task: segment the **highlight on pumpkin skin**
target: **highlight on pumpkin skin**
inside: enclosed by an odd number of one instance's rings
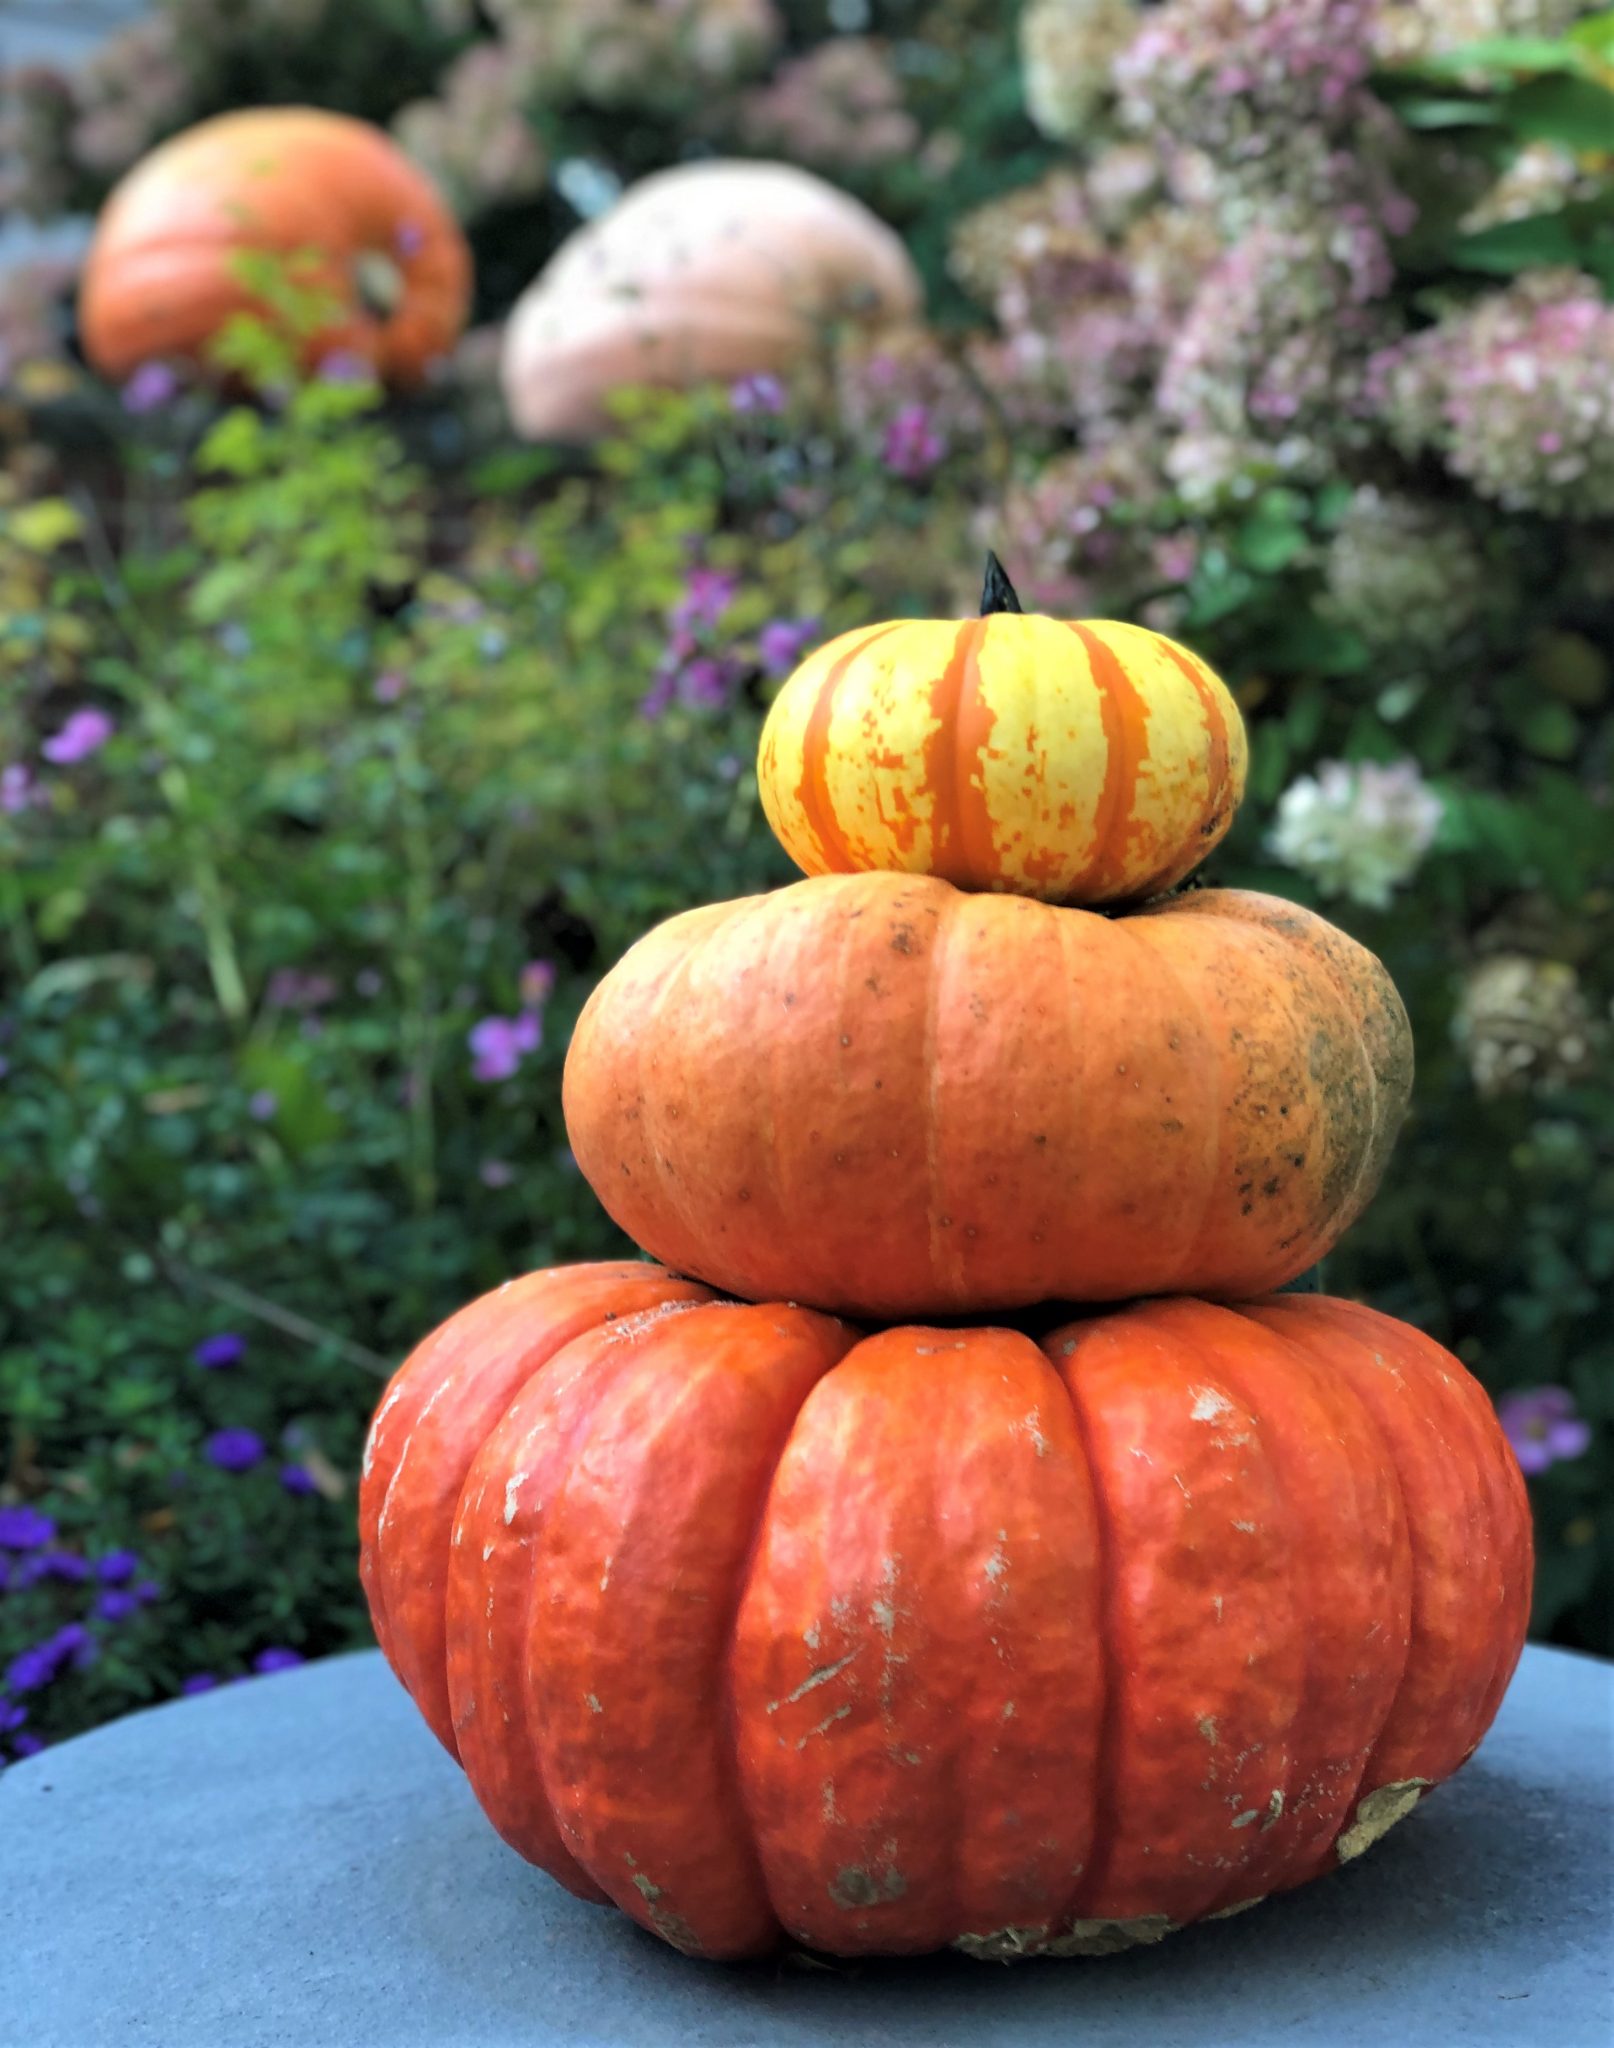
[[[900,621],[853,630],[817,649],[786,681],[767,718],[759,750],[758,778],[764,812],[786,852],[807,875],[885,870],[935,875],[965,889],[1011,892],[1063,904],[1094,905],[1148,898],[1181,882],[1224,837],[1242,799],[1247,767],[1246,736],[1237,706],[1220,678],[1191,652],[1151,629],[1114,621],[1066,621],[1024,612],[1000,563],[990,555],[980,619]]]

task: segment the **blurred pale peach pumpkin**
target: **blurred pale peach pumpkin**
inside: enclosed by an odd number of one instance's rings
[[[859,202],[808,172],[780,163],[714,160],[658,173],[636,184],[611,210],[583,227],[559,250],[514,310],[506,332],[502,376],[507,405],[518,430],[532,438],[587,439],[608,425],[608,394],[631,384],[675,388],[785,369],[816,346],[826,329],[847,320],[884,326],[913,320],[923,302],[919,276],[899,237]]]

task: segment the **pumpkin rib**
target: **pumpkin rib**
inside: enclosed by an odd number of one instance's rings
[[[778,1938],[733,1751],[718,1705],[727,1680],[741,1564],[785,1441],[810,1390],[854,1342],[854,1333],[830,1319],[776,1305],[718,1302],[649,1333],[614,1379],[608,1402],[590,1409],[533,1541],[534,1570],[549,1605],[544,1654],[529,1659],[529,1705],[537,1760],[564,1839],[583,1869],[631,1916],[687,1952],[726,1958],[765,1952]]]
[[[742,1769],[770,1897],[793,1938],[842,1953],[917,1953],[1049,1918],[1049,1889],[1085,1857],[1090,1825],[1090,1740],[1096,1672],[1083,1660],[1096,1590],[1090,1496],[1072,1420],[1049,1384],[1051,1368],[1027,1337],[1011,1330],[899,1328],[861,1340],[819,1384],[805,1403],[772,1486],[764,1534],[742,1601],[734,1658]]]
[[[1428,1384],[1440,1383],[1445,1411],[1459,1423],[1471,1458],[1472,1481],[1465,1484],[1465,1499],[1482,1505],[1492,1548],[1500,1554],[1502,1587],[1516,1596],[1503,1606],[1493,1626],[1495,1649],[1490,1680],[1476,1710],[1481,1727],[1489,1725],[1517,1661],[1518,1650],[1509,1646],[1522,1637],[1529,1610],[1529,1505],[1523,1482],[1490,1403],[1471,1377],[1453,1378],[1442,1362],[1447,1355],[1427,1334],[1408,1324],[1392,1324],[1389,1339],[1418,1361],[1418,1369]],[[1378,1313],[1359,1303],[1340,1303],[1346,1325],[1358,1320],[1381,1335],[1384,1329]]]
[[[1116,1759],[1119,1741],[1118,1709],[1121,1689],[1122,1664],[1117,1644],[1116,1597],[1119,1552],[1113,1511],[1094,1451],[1091,1426],[1071,1381],[1052,1358],[1053,1335],[1040,1347],[1048,1358],[1071,1413],[1095,1511],[1098,1667],[1101,1674],[1101,1698],[1092,1790],[1093,1810],[1091,1844],[1086,1864],[1076,1874],[1055,1918],[1061,1930],[1077,1921],[1080,1902],[1095,1890],[1109,1846],[1117,1839]]]
[[[576,1895],[601,1904],[610,1897],[574,1855],[564,1835],[533,1736],[527,1672],[533,1662],[537,1584],[536,1546],[525,1526],[515,1534],[522,1486],[551,1468],[562,1471],[592,1409],[606,1399],[621,1368],[623,1340],[661,1315],[695,1307],[692,1302],[647,1312],[610,1329],[587,1332],[565,1345],[529,1380],[486,1440],[464,1483],[455,1520],[447,1631],[449,1690],[462,1764],[474,1794],[494,1828],[517,1853],[538,1864]],[[499,1601],[501,1579],[514,1582],[514,1622]],[[570,1396],[574,1404],[557,1439],[553,1427],[557,1406]],[[523,1447],[548,1450],[545,1461],[521,1462]],[[523,1520],[540,1523],[548,1502],[542,1498]],[[496,1707],[502,1716],[498,1732],[486,1733]]]
[[[1233,1127],[1224,1110],[1225,1093],[1220,1061],[1209,1057],[1201,1063],[1198,1077],[1208,1088],[1209,1102],[1206,1120],[1203,1192],[1197,1206],[1198,1223],[1188,1234],[1170,1286],[1159,1291],[1180,1293],[1183,1274],[1192,1271],[1202,1244],[1214,1232],[1217,1191],[1225,1185],[1224,1160]],[[1197,1022],[1208,1047],[1213,1039],[1202,990],[1196,999],[1167,948],[1152,942],[1153,926],[1118,918],[1110,921],[1110,928],[1126,934],[1144,953],[1177,994],[1185,1020]]]
[[[1116,1727],[1109,1763],[1114,1808],[1105,1852],[1077,1897],[1078,1926],[1156,1922],[1156,1934],[1210,1912],[1252,1850],[1239,1836],[1269,1810],[1271,1758],[1281,1752],[1284,1775],[1299,1689],[1294,1626],[1281,1627],[1273,1606],[1281,1592],[1285,1613],[1294,1607],[1292,1560],[1264,1511],[1282,1498],[1268,1455],[1235,1470],[1196,1412],[1208,1392],[1221,1414],[1235,1410],[1235,1398],[1144,1305],[1051,1333],[1043,1344],[1089,1421],[1096,1490],[1108,1501],[1118,1570],[1113,1577]],[[1206,1777],[1182,1759],[1183,1742],[1198,1746]],[[1132,1439],[1142,1413],[1150,1423],[1146,1455]]]
[[[527,1384],[490,1434],[465,1482],[455,1523],[455,1568],[450,1577],[449,1687],[467,1778],[494,1827],[517,1852],[548,1870],[578,1895],[599,1903],[609,1897],[578,1861],[565,1837],[533,1736],[529,1677],[535,1662],[536,1534],[548,1509],[547,1495],[522,1513],[521,1487],[565,1471],[593,1413],[608,1401],[635,1345],[667,1321],[709,1304],[695,1299],[668,1302],[587,1331],[560,1348]],[[512,1582],[519,1621],[501,1631],[483,1626]],[[483,1730],[497,1702],[502,1710],[502,1730],[484,1747]]]
[[[735,1595],[725,1628],[718,1721],[725,1733],[729,1779],[737,1804],[744,1815],[762,1892],[781,1936],[785,1930],[785,1915],[774,1893],[766,1863],[760,1851],[758,1818],[748,1791],[742,1756],[742,1726],[738,1699],[736,1669],[741,1617],[767,1530],[779,1474],[807,1404],[822,1379],[806,1390],[774,1452],[735,1579]],[[841,1361],[837,1361],[822,1378],[827,1379]]]
[[[706,1296],[704,1290],[636,1262],[603,1262],[531,1273],[473,1301],[422,1340],[398,1376],[407,1401],[388,1396],[365,1446],[370,1468],[361,1484],[361,1563],[368,1561],[388,1624],[383,1644],[396,1673],[445,1747],[458,1754],[446,1684],[446,1603],[453,1528],[464,1480],[483,1442],[523,1387],[572,1336],[660,1300]],[[407,1555],[385,1537],[400,1514],[413,1531]]]
[[[1510,1641],[1523,1639],[1507,1609],[1489,1624],[1486,1685],[1473,1685],[1473,1609],[1466,1596],[1471,1583],[1472,1541],[1460,1541],[1489,1485],[1483,1474],[1492,1463],[1447,1388],[1457,1386],[1444,1366],[1400,1335],[1405,1327],[1355,1303],[1328,1301],[1323,1315],[1301,1321],[1287,1297],[1250,1305],[1249,1313],[1292,1341],[1309,1345],[1332,1375],[1347,1377],[1379,1423],[1407,1510],[1412,1567],[1409,1647],[1401,1679],[1359,1781],[1355,1821],[1342,1828],[1334,1848],[1353,1839],[1383,1792],[1440,1781],[1456,1769],[1484,1727],[1494,1672]],[[1421,1511],[1409,1510],[1415,1492]]]
[[[1305,1333],[1306,1324],[1313,1319],[1305,1305],[1291,1297],[1274,1296],[1271,1301],[1299,1311],[1291,1320],[1299,1322],[1301,1331],[1275,1328],[1246,1305],[1239,1311],[1246,1320],[1281,1339],[1312,1380],[1354,1407],[1366,1435],[1376,1444],[1387,1495],[1395,1503],[1395,1519],[1404,1537],[1402,1583],[1396,1607],[1404,1616],[1400,1654],[1377,1724],[1365,1746],[1344,1802],[1340,1825],[1310,1858],[1299,1861],[1275,1888],[1289,1890],[1330,1866],[1336,1843],[1358,1809],[1374,1757],[1404,1687],[1413,1651],[1413,1605],[1415,1594],[1414,1516],[1391,1439],[1371,1404],[1352,1379],[1329,1369],[1328,1363]],[[1335,1309],[1341,1305],[1330,1296],[1326,1308]]]
[[[1352,1604],[1374,1613],[1359,1654],[1380,1627],[1386,1607],[1410,1610],[1410,1552],[1406,1547],[1407,1515],[1382,1432],[1351,1385],[1322,1371],[1307,1346],[1282,1339],[1241,1310],[1184,1301],[1151,1305],[1171,1325],[1192,1325],[1184,1337],[1254,1418],[1288,1519],[1301,1680],[1291,1732],[1291,1759],[1279,1812],[1270,1825],[1275,1854],[1258,1854],[1269,1827],[1263,1822],[1254,1848],[1255,1877],[1246,1868],[1215,1903],[1218,1910],[1246,1897],[1288,1888],[1319,1868],[1355,1807],[1362,1777],[1406,1666],[1406,1640],[1387,1679],[1382,1652],[1374,1652],[1370,1667],[1337,1668],[1352,1646],[1343,1631]],[[1311,1804],[1324,1807],[1322,1828],[1312,1819],[1304,1840],[1295,1839],[1307,1793],[1332,1763],[1333,1784]],[[1384,1529],[1400,1532],[1402,1543],[1389,1540],[1369,1598],[1364,1597],[1363,1582],[1374,1569],[1371,1540]],[[1354,1706],[1362,1716],[1351,1728],[1352,1746],[1336,1761],[1338,1720]],[[1299,1388],[1311,1413],[1303,1427],[1290,1429],[1283,1420]],[[1350,1465],[1349,1505],[1324,1493]],[[1335,1541],[1351,1549],[1344,1571],[1328,1569]],[[1327,1444],[1327,1456],[1315,1476],[1304,1468],[1318,1446]],[[1222,1333],[1230,1340],[1208,1352],[1202,1336]],[[1377,1499],[1365,1498],[1362,1457]],[[1255,1384],[1248,1367],[1259,1360]]]
[[[1267,1403],[1250,1393],[1247,1374],[1218,1347],[1213,1350],[1202,1341],[1198,1327],[1204,1316],[1234,1315],[1211,1304],[1189,1303],[1181,1299],[1149,1304],[1143,1313],[1192,1308],[1193,1313],[1172,1318],[1167,1334],[1203,1371],[1204,1377],[1219,1394],[1224,1391],[1248,1414],[1253,1444],[1267,1470],[1272,1498],[1282,1519],[1282,1547],[1290,1610],[1287,1618],[1298,1664],[1290,1710],[1282,1729],[1283,1754],[1282,1783],[1272,1788],[1264,1818],[1239,1831],[1243,1860],[1228,1874],[1202,1911],[1208,1913],[1272,1889],[1276,1878],[1265,1869],[1260,1845],[1269,1828],[1276,1830],[1295,1799],[1297,1776],[1310,1757],[1307,1708],[1315,1685],[1311,1630],[1303,1624],[1307,1608],[1306,1564],[1301,1524],[1280,1441],[1273,1438],[1267,1420]]]

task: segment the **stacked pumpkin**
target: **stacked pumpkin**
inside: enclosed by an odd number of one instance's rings
[[[401,1369],[372,1426],[362,1496],[363,1571],[381,1646],[505,1839],[583,1898],[610,1902],[690,1954],[741,1958],[788,1938],[839,1955],[958,1949],[983,1958],[1104,1953],[1239,1910],[1355,1857],[1470,1755],[1498,1707],[1525,1633],[1531,1542],[1522,1482],[1483,1393],[1455,1359],[1415,1330],[1352,1302],[1274,1293],[1333,1245],[1373,1193],[1409,1095],[1406,1016],[1380,963],[1315,914],[1248,892],[1166,893],[1226,831],[1244,784],[1245,735],[1224,685],[1188,651],[1136,627],[1021,617],[996,571],[980,621],[892,623],[827,645],[786,684],[765,728],[759,771],[767,816],[809,878],[773,894],[681,915],[644,938],[593,993],[568,1055],[565,1110],[576,1156],[609,1212],[659,1261],[537,1272],[469,1306],[425,1341]]]

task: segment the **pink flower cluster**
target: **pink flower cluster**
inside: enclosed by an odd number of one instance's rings
[[[1614,515],[1614,312],[1593,280],[1570,270],[1528,273],[1374,361],[1370,394],[1406,453],[1434,451],[1479,494],[1510,510],[1589,518]]]
[[[771,81],[751,91],[742,102],[741,123],[745,139],[754,147],[812,165],[847,167],[880,163],[912,153],[919,146],[920,128],[904,103],[903,89],[885,44],[865,37],[840,36],[783,65]]]
[[[1145,25],[1115,65],[1124,116],[1142,132],[1167,133],[1225,163],[1271,155],[1296,135],[1339,131],[1351,124],[1371,62],[1370,33],[1376,0],[1169,0],[1145,17]]]

